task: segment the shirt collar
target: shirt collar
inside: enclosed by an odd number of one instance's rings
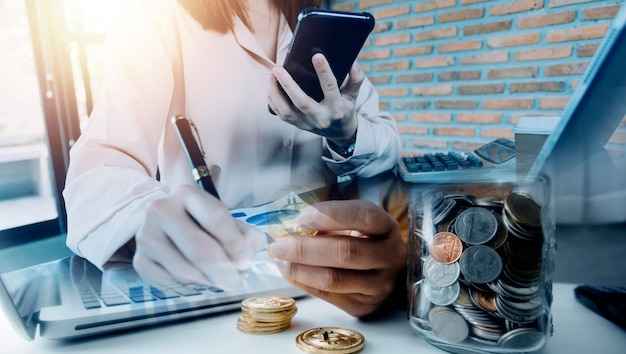
[[[260,46],[254,36],[241,20],[239,17],[235,17],[234,22],[233,35],[240,46],[249,52],[253,54],[262,60],[274,65],[274,63],[269,59]],[[277,53],[276,57],[278,63],[282,63],[287,53],[293,34],[284,15],[281,12],[280,16],[277,41]]]

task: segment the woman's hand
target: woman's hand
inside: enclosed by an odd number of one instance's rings
[[[148,208],[143,224],[135,237],[136,249],[132,264],[143,279],[157,283],[168,283],[172,281],[207,283],[227,289],[237,287],[241,281],[239,271],[246,270],[253,255],[265,246],[265,236],[255,228],[232,218],[229,210],[217,199],[195,186],[188,185],[177,188],[168,197],[153,201]]]
[[[283,120],[301,129],[306,130],[325,137],[339,146],[346,146],[354,141],[357,129],[357,120],[355,106],[360,87],[365,78],[365,74],[361,70],[359,65],[355,62],[350,70],[347,82],[341,90],[327,60],[322,53],[317,53],[312,58],[313,65],[318,76],[324,96],[323,100],[318,103],[303,91],[283,67],[277,66],[272,70],[270,90],[268,97],[269,104],[273,111]],[[278,84],[283,88],[293,103],[286,99],[280,90]]]
[[[300,288],[339,307],[353,316],[362,317],[372,313],[383,305],[394,289],[399,276],[406,265],[406,249],[401,236],[400,226],[388,213],[378,206],[366,200],[321,202],[306,208],[298,219],[299,224],[310,229],[318,230],[317,236],[290,236],[279,238],[268,249],[286,279]]]

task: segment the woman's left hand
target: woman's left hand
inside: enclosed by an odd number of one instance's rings
[[[283,67],[277,66],[272,70],[270,90],[268,97],[269,104],[273,111],[283,120],[300,129],[306,130],[325,137],[339,146],[347,146],[355,140],[357,126],[357,119],[355,106],[360,87],[366,76],[357,63],[353,63],[346,83],[343,88],[340,88],[327,60],[321,52],[312,56],[312,62],[317,74],[324,96],[323,100],[319,103],[306,94]],[[279,88],[279,84],[291,100],[293,104],[283,95]]]
[[[319,231],[316,236],[288,236],[279,238],[267,248],[285,278],[298,287],[337,306],[353,316],[362,317],[373,313],[388,301],[396,287],[404,286],[403,271],[406,265],[406,250],[398,222],[382,208],[366,200],[320,202],[303,210],[298,222],[302,227]]]

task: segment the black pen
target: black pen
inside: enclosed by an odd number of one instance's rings
[[[198,135],[197,129],[192,121],[183,115],[177,115],[171,118],[171,120],[175,127],[180,141],[192,169],[192,174],[195,180],[202,189],[218,199],[220,199],[217,191],[213,183],[211,176],[204,160],[204,153],[193,134],[192,127],[196,130],[196,134]]]

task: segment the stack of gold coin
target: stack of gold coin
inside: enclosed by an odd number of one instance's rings
[[[296,337],[296,344],[299,349],[306,353],[321,354],[344,354],[355,353],[361,350],[365,343],[365,339],[362,334],[356,331],[344,328],[330,327],[319,327],[304,331]]]
[[[246,299],[242,302],[241,308],[242,312],[238,320],[237,327],[240,331],[250,334],[272,334],[281,332],[289,328],[291,324],[291,320],[295,315],[297,311],[294,299],[288,297],[274,296],[269,296],[265,297],[254,297]]]

